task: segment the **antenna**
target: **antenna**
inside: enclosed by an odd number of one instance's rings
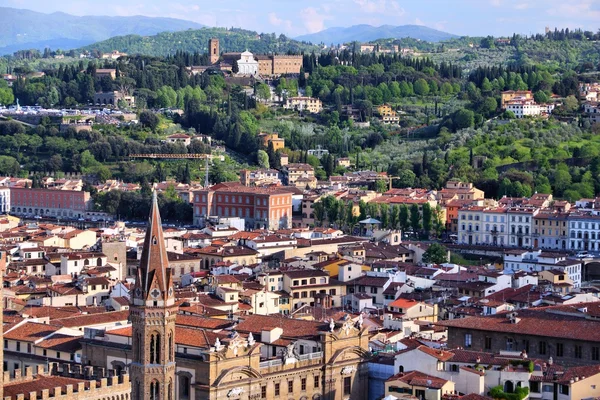
[[[208,188],[209,184],[209,174],[208,159],[208,155],[206,155],[205,160],[205,182],[204,184],[205,188]]]

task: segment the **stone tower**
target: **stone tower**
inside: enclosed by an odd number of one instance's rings
[[[130,313],[132,325],[132,337],[133,355],[130,371],[132,390],[132,400],[174,400],[175,370],[175,322],[177,310],[175,302],[171,267],[169,269],[157,199],[154,191],[151,212],[145,238],[140,265],[137,271],[135,284],[132,291]]]
[[[219,39],[214,38],[210,38],[212,39],[209,39],[209,56],[210,64],[215,64],[218,62],[220,54],[219,53]]]

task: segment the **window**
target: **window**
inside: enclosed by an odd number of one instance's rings
[[[370,293],[373,294],[377,294],[377,287],[371,287],[370,289]]]
[[[599,361],[600,359],[600,347],[592,347],[591,352],[591,359],[594,361]]]
[[[301,389],[302,391],[306,391],[306,384],[307,380],[306,378],[302,378],[301,381]]]
[[[561,385],[560,384],[559,389],[560,394],[565,395],[569,395],[569,385]]]
[[[8,340],[4,339],[4,348],[7,349],[8,349]]]
[[[546,355],[547,353],[547,343],[544,341],[540,341],[539,344],[539,351],[538,351],[540,355]]]
[[[530,387],[530,391],[535,393],[539,393],[540,391],[540,382],[536,381],[530,381],[529,383]]]
[[[472,346],[472,334],[468,333],[470,334],[465,334],[465,348],[471,348]]]
[[[314,376],[314,385],[313,383],[314,388],[319,388],[320,382],[320,377],[318,376]]]
[[[343,387],[343,391],[344,395],[350,395],[351,393],[351,377],[346,377],[344,378]]]
[[[27,353],[31,353],[32,351],[32,347],[31,343],[27,343]]]
[[[56,358],[60,359],[61,357],[61,353],[60,352],[56,352]]]
[[[261,397],[262,399],[266,399],[267,397],[267,387],[265,386],[261,386]]]
[[[574,352],[575,358],[582,358],[582,346],[580,345],[575,345],[574,348]]]
[[[293,381],[288,381],[288,393],[293,393]]]
[[[21,343],[17,341],[16,344],[16,351],[20,351],[21,345],[20,347]]]
[[[513,351],[514,349],[514,339],[512,338],[507,338],[506,343],[506,350],[509,351]]]
[[[556,356],[558,357],[562,357],[564,353],[564,350],[563,343],[557,343],[556,346]]]
[[[485,337],[484,346],[484,347],[486,350],[490,350],[492,347],[492,338],[490,337]]]
[[[279,396],[280,394],[280,383],[275,383],[274,388],[274,394],[275,396]]]

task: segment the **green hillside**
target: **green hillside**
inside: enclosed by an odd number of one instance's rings
[[[207,53],[207,47],[209,38],[219,38],[221,52],[231,52],[248,50],[255,53],[282,53],[318,50],[316,46],[291,39],[283,35],[267,34],[260,34],[256,32],[240,29],[212,28],[204,28],[197,30],[189,30],[177,32],[165,32],[152,36],[145,36],[131,35],[114,37],[110,39],[83,47],[83,50],[106,52],[116,50],[130,54],[142,54],[152,56],[162,56],[181,51]]]

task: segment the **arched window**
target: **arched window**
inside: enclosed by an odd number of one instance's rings
[[[139,380],[136,380],[135,385],[135,399],[133,400],[142,400],[141,389]]]
[[[316,284],[316,278],[310,278],[309,284]]]
[[[89,259],[85,259],[84,262],[84,266],[89,266],[90,262],[89,263]]]
[[[173,351],[173,334],[171,333],[169,333],[169,353],[168,358],[169,356],[169,361],[174,361],[173,356],[174,352]]]
[[[160,335],[158,334],[156,334],[155,338],[156,344],[155,342],[156,348],[155,361],[158,365],[159,364],[161,363],[160,354]]]
[[[138,331],[137,336],[136,350],[136,354],[135,356],[137,360],[141,360],[144,361],[142,359],[144,356],[141,349],[142,349],[141,344],[142,346],[142,342],[141,335]]]
[[[154,364],[155,362],[155,350],[156,346],[155,342],[154,335],[151,335],[150,340],[150,364]]]
[[[399,367],[399,373],[403,373],[404,371],[404,367],[405,366],[401,365]]]
[[[150,385],[150,400],[159,400],[159,384],[157,381],[153,381]]]
[[[513,393],[514,391],[514,385],[512,381],[509,381],[507,380],[504,385],[504,392],[509,393]]]

